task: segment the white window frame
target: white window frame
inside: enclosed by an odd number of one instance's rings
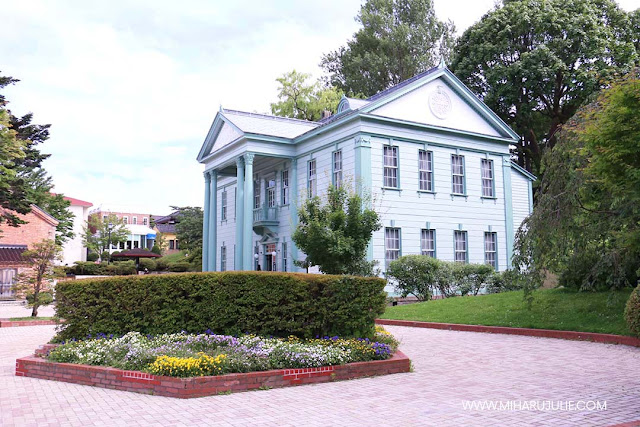
[[[137,225],[137,218],[138,217],[134,216],[132,218],[132,223],[133,225]]]
[[[385,227],[385,262],[387,267],[391,261],[398,259],[401,255],[401,229],[397,227]]]
[[[481,175],[482,197],[491,198],[495,198],[494,176],[493,161],[489,159],[481,159]]]
[[[342,150],[332,152],[333,170],[333,183],[336,188],[340,188],[342,186],[343,176],[343,161]]]
[[[271,208],[275,207],[277,203],[276,194],[276,182],[275,177],[272,179],[268,178],[266,181],[266,191],[267,205],[270,209]]]
[[[433,167],[433,152],[425,150],[419,150],[419,190],[421,191],[434,192]]]
[[[129,217],[127,216],[123,216],[122,219],[124,224],[127,225],[128,225],[129,221]]]
[[[225,245],[222,245],[220,249],[220,271],[226,271],[227,267],[227,249]]]
[[[281,205],[285,205],[289,204],[289,170],[283,170],[281,173],[282,190],[281,199]]]
[[[147,226],[148,224],[148,219],[149,218],[145,217],[143,219],[143,225]]]
[[[313,160],[308,161],[307,174],[307,187],[308,197],[311,198],[317,196],[317,168],[316,159],[311,159]]]
[[[466,195],[465,174],[465,160],[463,155],[456,154],[452,154],[451,158],[452,188],[452,194],[459,195]],[[461,163],[455,163],[458,159]]]
[[[421,229],[420,245],[421,247],[421,255],[424,255],[436,258],[436,233],[435,229]]]
[[[228,197],[226,189],[224,189],[221,194],[221,221],[226,221],[227,219],[227,209]]]
[[[454,230],[454,261],[456,262],[465,264],[468,263],[468,235],[467,231],[459,230]]]
[[[288,269],[288,258],[287,254],[288,248],[287,242],[282,242],[281,246],[282,256],[282,271],[287,273]]]
[[[386,188],[399,188],[399,165],[398,146],[385,145],[383,148],[383,186]]]
[[[498,245],[496,232],[484,232],[484,244],[485,264],[490,265],[498,271],[498,266],[497,245]],[[487,239],[490,238],[490,240]]]
[[[254,200],[254,209],[256,209],[260,208],[261,200],[261,193],[260,182],[258,181],[254,181],[254,196],[253,194]]]

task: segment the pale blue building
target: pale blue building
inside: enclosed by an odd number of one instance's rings
[[[336,114],[315,122],[223,109],[216,116],[198,156],[198,161],[205,165],[205,208],[203,258],[203,271],[240,270],[265,270],[294,271],[293,260],[304,258],[290,238],[297,220],[297,207],[303,198],[324,192],[329,184],[352,183],[357,191],[367,195],[382,218],[383,228],[374,234],[367,257],[377,260],[383,270],[389,261],[406,254],[427,254],[444,260],[491,264],[498,270],[509,268],[515,231],[532,209],[532,175],[510,161],[509,146],[518,142],[518,136],[445,67],[439,66],[364,100],[342,98]]]

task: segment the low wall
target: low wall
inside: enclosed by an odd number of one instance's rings
[[[410,359],[398,350],[391,359],[305,369],[286,369],[190,378],[178,378],[153,375],[136,371],[127,371],[108,367],[50,362],[34,355],[16,360],[16,376],[53,380],[140,393],[180,398],[203,397],[222,393],[252,390],[262,388],[275,388],[305,384],[319,383],[406,372],[410,372]]]
[[[518,335],[571,340],[590,341],[600,343],[630,345],[628,346],[640,347],[640,338],[635,337],[611,334],[584,332],[541,329],[508,327],[475,325],[430,322],[382,319],[376,319],[376,324],[383,325],[414,327],[447,330]]]
[[[60,323],[53,320],[32,320],[16,321],[12,321],[8,319],[0,319],[0,328],[12,327],[25,326],[33,326],[52,325],[56,325]]]

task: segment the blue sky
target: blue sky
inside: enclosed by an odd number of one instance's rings
[[[14,114],[34,113],[36,123],[52,123],[51,137],[42,150],[53,155],[44,165],[54,179],[55,191],[113,209],[158,214],[168,213],[170,205],[203,205],[202,167],[195,158],[219,106],[250,111],[267,112],[277,93],[276,77],[293,68],[320,76],[319,62],[322,54],[338,48],[358,29],[355,19],[361,0],[280,1],[142,0],[137,1],[117,0],[24,0],[4,3],[0,33],[0,73],[21,79],[19,84],[4,90]],[[460,33],[493,6],[494,0],[434,0],[439,18],[453,20]],[[619,1],[625,11],[640,7],[639,0]]]

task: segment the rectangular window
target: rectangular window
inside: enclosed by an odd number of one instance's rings
[[[276,183],[275,178],[273,179],[269,179],[267,183],[267,197],[268,207],[272,208],[276,206]]]
[[[220,271],[226,271],[227,261],[227,255],[226,246],[221,246],[220,255]]]
[[[289,202],[289,171],[287,170],[283,170],[281,176],[282,185],[282,189],[281,204],[286,206]]]
[[[342,151],[333,152],[333,183],[336,188],[340,188],[342,184],[343,175],[342,170],[343,166],[342,165]]]
[[[493,160],[483,159],[481,161],[482,189],[482,197],[494,197],[494,183],[493,164]]]
[[[455,262],[462,263],[467,263],[467,231],[454,231],[454,258]]]
[[[137,224],[137,217],[133,216],[135,217],[132,217],[132,224],[135,224],[133,225]]]
[[[176,238],[175,243],[175,249],[178,250],[179,248],[179,242]]]
[[[129,218],[125,216],[123,218],[123,222],[124,224],[128,224],[128,222]]]
[[[493,268],[497,269],[497,233],[493,232],[485,232],[484,237],[485,263],[492,266]]]
[[[385,228],[385,260],[387,265],[392,261],[398,259],[400,256],[400,228]]]
[[[148,224],[148,219],[149,218],[145,217],[143,219],[143,225],[147,226]]]
[[[451,159],[452,181],[452,194],[465,194],[464,181],[464,156],[460,155],[452,155]]]
[[[394,146],[384,146],[383,157],[384,155],[384,187],[394,188],[398,188],[398,147]]]
[[[313,197],[317,195],[317,183],[316,164],[316,160],[312,160],[308,162],[308,181],[307,185],[308,197]]]
[[[133,243],[133,247],[135,248],[139,248],[139,241],[134,241]]]
[[[261,192],[259,180],[258,182],[254,182],[254,209],[256,209],[260,208],[260,192]]]
[[[436,257],[435,244],[435,229],[421,229],[421,255],[426,255],[434,258]]]
[[[175,241],[173,240],[169,240],[169,248],[170,250],[174,250],[175,248]]]
[[[127,241],[126,244],[126,248],[127,250],[131,250],[132,248],[132,241]]]
[[[0,296],[5,297],[12,297],[14,293],[13,288],[16,281],[17,275],[17,269],[0,269]]]
[[[221,195],[221,219],[222,221],[227,220],[227,192],[228,191],[224,190]]]
[[[422,191],[426,191],[433,192],[433,153],[429,151],[419,150],[419,189]]]
[[[288,270],[288,253],[287,255],[288,247],[287,242],[283,242],[282,245],[282,271],[287,272]]]

